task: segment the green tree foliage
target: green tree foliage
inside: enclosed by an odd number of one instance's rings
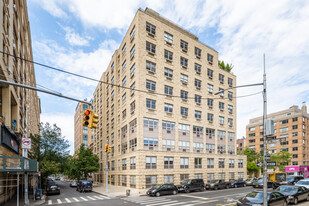
[[[292,158],[292,154],[289,153],[285,151],[281,151],[281,152],[276,153],[272,155],[271,156],[271,161],[273,161],[277,162],[277,167],[280,171],[284,172],[285,170],[285,166],[287,166],[289,162],[290,162]]]
[[[218,62],[219,69],[220,68],[228,72],[232,72],[230,71],[232,70],[234,66],[231,64],[227,64],[229,63],[225,64],[223,60],[221,61],[220,59]]]
[[[45,158],[44,158],[41,163],[41,169],[40,169],[42,173],[46,177],[50,176],[50,175],[59,173],[60,169],[59,164],[57,162],[53,161],[46,160]]]
[[[253,173],[258,172],[259,168],[256,165],[256,164],[260,159],[260,154],[251,149],[247,148],[246,147],[243,151],[243,154],[247,156],[247,169],[248,173]]]
[[[90,173],[97,171],[99,168],[99,158],[95,155],[93,154],[91,149],[89,148],[85,148],[83,144],[82,144],[77,152],[76,151],[75,158],[71,157],[69,161],[69,165],[68,169],[66,173],[71,179],[79,179],[83,178],[87,179]]]

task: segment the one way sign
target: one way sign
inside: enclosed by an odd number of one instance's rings
[[[267,162],[267,166],[271,167],[275,167],[276,166],[276,162]],[[263,167],[263,162],[259,162],[255,165],[258,167]]]

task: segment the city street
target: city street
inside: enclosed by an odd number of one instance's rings
[[[157,197],[139,196],[141,197],[117,197],[113,198],[98,194],[94,192],[82,193],[77,192],[75,188],[70,188],[68,183],[60,181],[56,181],[61,188],[61,194],[48,196],[46,200],[45,205],[55,205],[59,204],[66,205],[99,205],[124,205],[131,206],[135,205],[150,206],[162,205],[163,206],[186,206],[201,205],[214,206],[223,205],[235,205],[236,200],[253,190],[253,187],[238,188],[224,189],[226,190],[209,191],[185,193],[180,193],[176,195],[172,195]]]

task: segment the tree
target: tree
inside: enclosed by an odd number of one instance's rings
[[[231,64],[227,64],[229,63],[225,64],[223,60],[221,61],[220,59],[218,62],[219,69],[220,68],[228,72],[232,72],[230,71],[232,70],[234,66]]]
[[[251,149],[247,148],[246,147],[243,151],[243,154],[247,156],[247,170],[249,174],[252,173],[250,174],[258,172],[260,168],[257,167],[256,164],[260,159],[260,154]]]
[[[285,166],[287,166],[289,162],[290,162],[292,158],[292,154],[289,153],[285,151],[281,151],[281,152],[276,153],[272,155],[271,156],[271,161],[273,161],[277,162],[277,167],[280,171],[284,172],[285,170]]]
[[[54,161],[50,161],[44,158],[41,163],[41,168],[40,170],[45,177],[47,177],[53,174],[55,174],[59,173],[60,170],[59,165],[58,163]]]

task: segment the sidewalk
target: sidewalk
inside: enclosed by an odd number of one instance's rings
[[[130,188],[131,187],[126,187],[111,185],[109,183],[108,188],[108,193],[106,193],[106,185],[102,183],[98,183],[100,184],[94,184],[93,189],[93,191],[110,197],[122,197],[126,196],[126,191],[129,190],[130,190],[130,196],[134,196],[133,197],[146,195],[147,189],[142,190],[138,189]]]
[[[36,200],[36,202],[33,198],[33,195],[29,195],[29,205],[40,205],[45,203],[46,195],[43,195],[41,199],[42,200]],[[16,206],[17,204],[17,196],[14,197],[8,202],[3,206]],[[24,198],[22,198],[24,197],[20,198],[19,203],[20,206],[24,206],[25,205],[24,202]]]

